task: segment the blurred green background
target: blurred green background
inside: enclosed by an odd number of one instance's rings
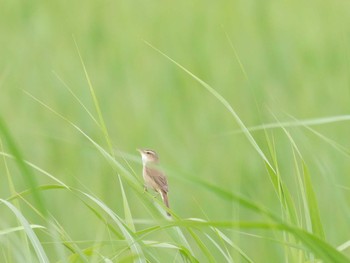
[[[106,161],[81,134],[24,93],[26,91],[42,101],[73,122],[96,141],[106,146],[102,132],[56,76],[60,77],[92,112],[97,116],[74,40],[78,46],[97,96],[115,150],[135,156],[130,165],[141,178],[141,164],[135,148],[145,147],[157,150],[169,179],[171,208],[182,217],[197,217],[215,220],[255,220],[256,216],[241,209],[239,205],[226,202],[201,188],[188,184],[178,178],[189,176],[199,177],[228,191],[241,194],[279,213],[279,204],[261,158],[242,134],[229,132],[240,129],[229,112],[209,93],[192,78],[146,44],[144,40],[158,48],[216,89],[233,107],[247,127],[271,122],[291,120],[289,114],[298,119],[308,119],[349,114],[350,88],[350,2],[337,0],[311,1],[87,1],[35,1],[1,1],[0,22],[0,114],[6,123],[26,159],[48,171],[68,185],[91,191],[118,213],[122,211],[121,195],[117,177]],[[349,158],[304,127],[289,129],[308,166],[319,203],[322,222],[329,242],[335,246],[349,240],[349,203],[350,197]],[[71,195],[57,191],[43,193],[49,209],[73,238],[78,240],[91,239],[97,234],[86,231],[94,225],[94,217]],[[295,186],[295,169],[290,142],[279,128],[267,133],[274,138],[280,172],[292,193]],[[244,237],[238,235],[241,247],[255,260],[265,259],[281,260],[277,245],[267,242]],[[346,148],[350,147],[348,122],[338,122],[313,128]],[[126,187],[129,202],[134,218],[145,218],[149,216],[132,191]],[[18,192],[28,189],[14,163],[9,162],[12,178]],[[0,166],[1,177],[0,192],[1,198],[7,198],[10,193],[3,162]],[[251,133],[269,158],[264,131]],[[40,184],[48,183],[47,179],[38,175],[37,179]],[[13,225],[4,219],[1,226]],[[9,151],[4,140],[4,151]],[[28,208],[24,204],[22,213]]]

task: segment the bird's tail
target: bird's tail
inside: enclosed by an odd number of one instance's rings
[[[168,209],[170,208],[169,205],[168,197],[167,192],[163,191],[160,191],[161,196],[165,205]],[[170,216],[172,215],[167,211],[167,215]]]

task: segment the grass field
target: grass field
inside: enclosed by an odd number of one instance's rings
[[[0,262],[350,262],[350,142],[349,135],[350,107],[350,2],[346,1],[181,1],[92,1],[80,2],[35,0],[31,1],[3,1],[0,13],[0,158]],[[172,219],[167,218],[161,200],[151,192],[144,193],[141,158],[135,149],[140,147],[151,148],[159,153],[162,168],[168,176]]]

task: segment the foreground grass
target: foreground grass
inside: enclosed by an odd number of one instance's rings
[[[211,221],[196,218],[190,219],[184,219],[173,213],[172,219],[167,219],[162,210],[161,203],[154,201],[152,197],[144,198],[147,193],[143,193],[141,185],[134,182],[134,178],[126,168],[118,172],[124,182],[138,194],[140,200],[151,212],[154,218],[140,222],[132,216],[132,210],[128,203],[128,199],[123,189],[123,183],[120,184],[123,198],[124,214],[119,216],[101,200],[89,193],[68,186],[47,172],[26,161],[22,160],[18,164],[24,176],[31,176],[34,172],[26,173],[31,168],[53,180],[53,184],[34,186],[23,192],[17,193],[5,200],[1,199],[3,213],[7,212],[5,207],[14,214],[18,222],[18,227],[3,229],[1,234],[9,237],[3,250],[7,260],[20,262],[22,258],[29,258],[43,262],[51,262],[55,258],[65,262],[110,262],[114,261],[121,262],[145,262],[149,261],[160,262],[159,254],[164,254],[176,261],[181,257],[184,261],[199,262],[205,259],[212,263],[220,259],[233,263],[232,255],[234,251],[239,253],[242,259],[249,262],[255,262],[235,243],[224,232],[235,229],[242,230],[255,230],[262,229],[274,232],[276,236],[275,242],[280,242],[285,248],[285,257],[295,262],[302,262],[317,259],[327,262],[350,262],[347,258],[328,243],[325,238],[310,180],[305,163],[303,164],[300,182],[301,195],[305,196],[302,201],[305,211],[302,218],[297,216],[296,205],[289,192],[279,175],[267,167],[281,203],[282,216],[273,213],[262,206],[240,196],[227,192],[220,188],[195,178],[187,178],[188,183],[196,184],[206,189],[208,194],[218,196],[229,202],[237,202],[243,207],[252,211],[258,215],[262,216],[263,221]],[[54,217],[48,214],[50,208],[45,206],[43,197],[46,191],[62,191],[80,201],[99,221],[105,228],[110,239],[104,240],[97,235],[91,245],[87,245],[88,241],[81,243],[73,240]],[[21,208],[10,203],[17,200],[24,201],[39,217],[42,224],[38,225],[30,225],[30,220],[21,212]],[[105,157],[108,162],[115,167],[116,171],[120,170],[120,165],[96,143],[92,141]],[[46,251],[48,246],[52,246],[61,254],[48,255]],[[23,231],[27,235],[21,239],[11,237],[14,233]],[[18,163],[18,156],[2,152],[3,157],[15,159]],[[44,242],[40,241],[37,232],[42,232],[49,241]],[[41,201],[34,199],[32,204],[26,199],[34,196],[36,192]],[[153,234],[160,234],[162,239],[148,239]],[[85,225],[91,232],[98,225]],[[71,217],[71,220],[85,220],[78,217]],[[22,252],[27,254],[18,254],[18,246]],[[306,222],[305,230],[302,222]],[[210,249],[213,245],[216,249]],[[15,153],[19,152],[17,147]]]

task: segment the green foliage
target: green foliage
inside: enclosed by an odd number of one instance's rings
[[[2,42],[0,66],[0,175],[2,179],[0,186],[0,262],[349,262],[349,151],[348,138],[349,66],[350,4],[345,1],[222,1],[202,2],[180,1],[168,2],[88,1],[84,4],[62,1],[39,1],[25,2],[8,1],[2,4],[0,31]],[[163,202],[152,192],[144,192],[141,171],[141,159],[134,150],[139,147],[149,147],[159,152],[162,168],[168,176],[171,219],[167,216]]]

